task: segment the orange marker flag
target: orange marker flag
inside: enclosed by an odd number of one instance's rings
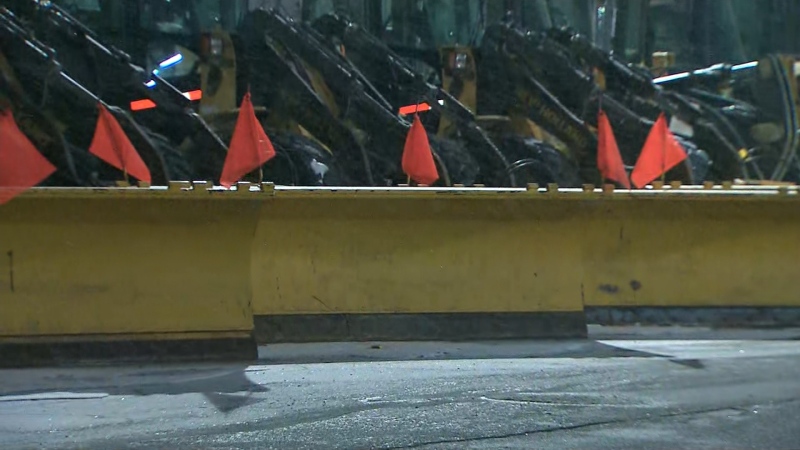
[[[669,129],[665,115],[662,113],[652,128],[630,178],[636,187],[642,188],[667,172],[688,158],[687,153],[676,139]]]
[[[402,157],[402,169],[410,178],[420,184],[431,185],[438,180],[439,176],[434,160],[427,134],[420,120],[418,115],[415,115],[414,120],[407,136]]]
[[[276,152],[269,138],[255,115],[249,91],[243,100],[221,177],[222,186],[229,188],[237,183],[247,174],[259,168],[276,156]]]
[[[598,139],[597,162],[598,168],[604,180],[609,180],[614,181],[630,190],[631,185],[609,120],[605,112],[601,110],[598,116]]]
[[[99,104],[99,115],[95,132],[89,151],[100,159],[122,171],[127,175],[131,175],[140,181],[151,182],[151,175],[149,170],[123,130],[121,126],[104,105]]]
[[[56,169],[34,146],[18,127],[10,110],[0,111],[0,205],[5,204],[24,191],[37,185],[54,173]]]

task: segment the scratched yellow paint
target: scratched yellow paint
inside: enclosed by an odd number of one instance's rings
[[[23,195],[0,208],[0,340],[23,336],[159,335],[170,336],[252,331],[254,314],[545,312],[579,312],[585,306],[800,306],[797,287],[800,240],[800,195],[730,195],[626,193],[573,192],[554,195],[520,191],[399,192],[287,191],[244,193],[173,192],[146,190],[41,190]]]
[[[118,195],[91,194],[84,196],[23,196],[0,208],[0,337],[20,336],[212,332],[250,331],[253,325],[250,309],[249,256],[257,209],[235,199],[228,201],[193,198],[131,198]]]
[[[667,200],[639,200],[587,205],[588,220],[583,226],[587,232],[582,240],[587,306],[731,307],[800,307],[798,291],[800,248],[800,201],[781,201],[780,197],[765,197],[758,201],[747,199],[721,199],[717,201]]]
[[[682,196],[618,193],[611,196],[574,193],[556,196],[507,194],[492,197],[463,195],[437,198],[410,195],[404,198],[375,196],[280,194],[275,202],[265,204],[256,237],[253,265],[254,314],[489,312],[577,311],[581,306],[770,307],[800,306],[796,290],[800,241],[800,195],[739,195],[708,195],[702,191]]]
[[[330,196],[283,196],[265,205],[256,235],[253,269],[254,314],[376,313],[555,312],[582,312],[579,231],[570,215],[580,212],[578,204],[533,201],[523,196],[508,198],[492,197],[398,198]]]

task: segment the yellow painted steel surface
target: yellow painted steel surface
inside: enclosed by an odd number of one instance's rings
[[[582,226],[587,231],[582,240],[584,251],[586,306],[711,307],[800,307],[798,291],[800,248],[800,203],[796,197],[734,198],[711,201],[669,198],[635,198],[625,201],[587,205],[588,220]]]
[[[392,194],[374,192],[354,194],[330,194],[282,193],[265,205],[256,235],[253,268],[253,306],[255,315],[334,313],[456,313],[482,312],[582,312],[579,236],[573,217],[580,212],[578,203],[536,202],[526,195],[456,195]]]
[[[206,190],[112,189],[108,190],[36,189],[0,207],[0,337],[39,336],[250,332],[254,315],[367,313],[578,312],[586,306],[799,306],[797,260],[800,253],[800,196],[796,188],[687,189],[606,194],[602,190],[545,192],[531,189],[299,189],[270,187],[264,192],[219,192]]]
[[[36,190],[0,208],[0,336],[50,336],[167,333],[181,333],[250,332],[253,326],[250,306],[249,257],[258,208],[257,202],[233,198],[222,200],[208,196],[201,198],[185,193],[154,193],[146,191]]]
[[[266,203],[256,236],[253,269],[255,315],[277,314],[574,311],[581,306],[800,306],[800,297],[795,295],[797,271],[795,264],[800,246],[800,197],[796,188],[686,188],[669,190],[605,193],[599,190],[553,194],[505,190],[495,192],[416,190],[400,193],[386,191],[302,192],[278,192],[275,201]]]

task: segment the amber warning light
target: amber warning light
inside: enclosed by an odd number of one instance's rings
[[[399,114],[404,116],[416,114],[417,113],[430,111],[432,108],[429,103],[423,102],[424,103],[415,104],[404,106],[399,109]],[[437,102],[439,105],[444,106],[446,101],[440,99]]]
[[[131,111],[138,111],[150,109],[154,108],[157,106],[152,100],[146,99],[131,102],[130,107]],[[194,90],[187,92],[183,93],[184,97],[185,97],[191,101],[197,101],[202,99],[202,90]]]

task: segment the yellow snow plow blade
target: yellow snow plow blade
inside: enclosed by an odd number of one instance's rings
[[[611,193],[602,190],[411,188],[363,189],[304,189],[241,185],[238,191],[223,191],[186,183],[169,188],[71,189],[35,189],[0,207],[0,353],[22,359],[32,355],[45,359],[86,353],[93,343],[110,353],[109,343],[124,343],[121,358],[167,346],[159,355],[212,357],[215,353],[254,357],[256,340],[261,343],[348,340],[389,340],[539,338],[586,337],[586,310],[593,319],[621,308],[798,308],[796,261],[800,240],[800,196],[796,187],[679,188]]]
[[[522,191],[432,190],[282,192],[265,205],[256,235],[253,265],[253,303],[258,340],[270,342],[331,340],[450,340],[516,338],[572,338],[586,336],[581,296],[580,229],[572,225],[580,209],[579,202],[537,201],[538,195]]]
[[[253,324],[250,308],[249,257],[259,204],[255,201],[133,189],[106,190],[36,189],[0,208],[0,344],[8,344],[7,350],[21,359],[57,360],[88,348],[87,358],[131,358],[150,353],[151,347],[160,347],[157,353],[188,353],[205,355],[211,347],[218,349],[223,357],[255,356],[251,337]],[[99,343],[116,344],[115,351]]]

